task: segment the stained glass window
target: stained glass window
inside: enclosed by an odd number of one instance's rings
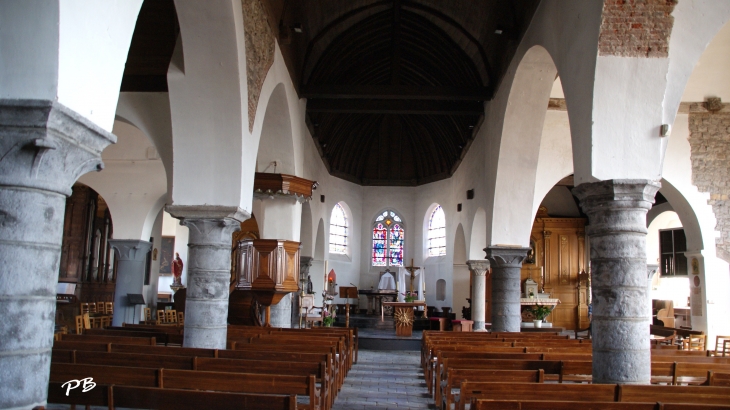
[[[403,266],[404,238],[404,231],[401,218],[394,211],[385,211],[381,214],[377,216],[373,231],[373,247],[372,262],[373,266]]]
[[[387,262],[386,258],[387,234],[387,230],[382,223],[377,223],[373,231],[373,254],[372,258],[373,266],[386,266]]]
[[[346,254],[347,252],[347,248],[348,244],[347,240],[348,234],[348,223],[346,213],[342,206],[338,202],[335,206],[332,211],[330,223],[329,246],[329,253]]]
[[[446,254],[446,243],[445,220],[445,213],[440,205],[434,209],[429,219],[427,246],[429,256],[441,256]]]
[[[389,248],[390,266],[403,266],[403,259],[404,237],[404,231],[401,227],[400,224],[396,223],[390,229],[390,244]]]

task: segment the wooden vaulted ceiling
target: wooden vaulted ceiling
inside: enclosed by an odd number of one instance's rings
[[[538,1],[497,1],[481,0],[452,3],[453,10],[433,0],[353,1],[348,9],[325,2],[304,29],[311,29],[301,63],[301,94],[308,99],[307,110],[308,123],[323,160],[332,175],[363,185],[414,186],[450,177],[466,153],[482,118],[484,102],[491,99],[509,60],[503,54],[515,51],[508,46],[519,38]],[[483,20],[474,19],[474,15],[481,16]]]

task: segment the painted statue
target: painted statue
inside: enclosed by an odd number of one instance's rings
[[[181,278],[183,270],[183,262],[180,257],[178,252],[175,253],[175,258],[172,264],[172,271],[174,278],[174,282],[177,284],[181,284]]]

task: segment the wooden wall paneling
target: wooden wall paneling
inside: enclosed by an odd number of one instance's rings
[[[581,305],[581,300],[586,298],[585,289],[581,297],[578,287],[578,274],[584,266],[585,235],[584,230],[585,220],[580,218],[560,218],[538,217],[533,225],[532,238],[537,248],[536,253],[536,264],[523,265],[522,276],[522,285],[524,291],[524,282],[532,272],[532,278],[541,285],[541,289],[552,297],[560,299],[561,303],[554,309],[548,319],[555,326],[573,330],[587,319],[587,304]],[[544,268],[544,276],[541,283],[540,278],[540,267]]]

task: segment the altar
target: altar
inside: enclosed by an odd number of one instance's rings
[[[521,322],[521,328],[530,328],[535,327],[534,321],[534,316],[531,311],[533,307],[542,305],[551,307],[551,312],[560,302],[560,300],[555,298],[539,297],[537,298],[534,297],[530,298],[521,298],[520,300],[522,321]],[[542,327],[552,327],[552,323],[548,322],[542,323]]]
[[[408,337],[412,336],[414,317],[414,309],[420,307],[426,308],[426,301],[415,301],[413,302],[382,302],[381,315],[381,319],[384,319],[383,313],[383,309],[387,306],[394,308],[394,318],[396,329],[396,336],[403,336]]]

